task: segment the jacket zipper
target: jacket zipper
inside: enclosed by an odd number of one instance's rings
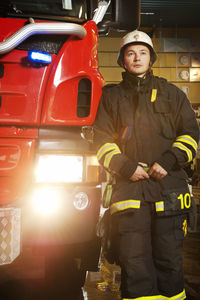
[[[140,90],[140,80],[138,78],[137,87],[137,92],[141,91]]]

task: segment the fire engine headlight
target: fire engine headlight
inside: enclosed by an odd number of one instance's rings
[[[90,155],[86,156],[72,155],[60,155],[46,154],[42,154],[38,156],[35,172],[36,182],[57,183],[64,183],[95,182],[99,182],[99,165],[96,156]]]
[[[49,187],[38,187],[38,188],[34,190],[32,197],[32,205],[35,211],[36,211],[44,215],[48,215],[54,213],[60,209],[63,196],[63,192],[58,189],[56,189]]]
[[[57,155],[45,155],[47,154],[39,156],[35,174],[36,174],[36,181],[39,182],[80,182],[82,181],[83,171],[83,157],[79,156]]]
[[[76,194],[75,197],[74,202],[73,200],[74,207],[78,210],[84,210],[88,207],[89,203],[89,200],[87,194],[83,192],[80,192]]]

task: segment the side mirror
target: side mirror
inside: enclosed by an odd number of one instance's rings
[[[108,34],[109,30],[112,29],[126,31],[131,31],[139,27],[140,25],[141,0],[111,0],[111,3],[108,12],[108,17],[104,17],[103,21],[98,24],[98,29],[100,34],[104,35]]]
[[[114,21],[116,28],[116,29],[121,30],[128,30],[126,31],[137,29],[140,25],[140,9],[141,5],[140,0],[117,0],[113,1],[113,8],[112,6],[113,11],[112,13],[114,17]]]
[[[91,19],[92,19],[93,15],[93,14],[95,10],[98,6],[98,0],[90,0],[87,2],[88,8],[88,18]]]

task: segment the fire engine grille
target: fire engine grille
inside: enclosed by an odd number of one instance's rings
[[[79,81],[78,90],[77,109],[77,115],[79,118],[88,117],[90,113],[91,101],[91,82],[89,79],[85,78],[84,78]]]
[[[66,35],[35,35],[30,37],[20,44],[17,48],[18,50],[31,51],[38,51],[45,52],[53,54],[58,54],[59,51],[68,38],[68,36]]]

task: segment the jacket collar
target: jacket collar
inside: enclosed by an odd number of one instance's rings
[[[133,89],[137,91],[138,93],[140,90],[144,90],[144,88],[147,84],[149,87],[150,80],[151,82],[152,75],[151,73],[147,73],[146,77],[144,78],[137,77],[135,74],[130,73],[127,71],[122,73],[122,77],[123,79],[121,83],[126,89]]]

